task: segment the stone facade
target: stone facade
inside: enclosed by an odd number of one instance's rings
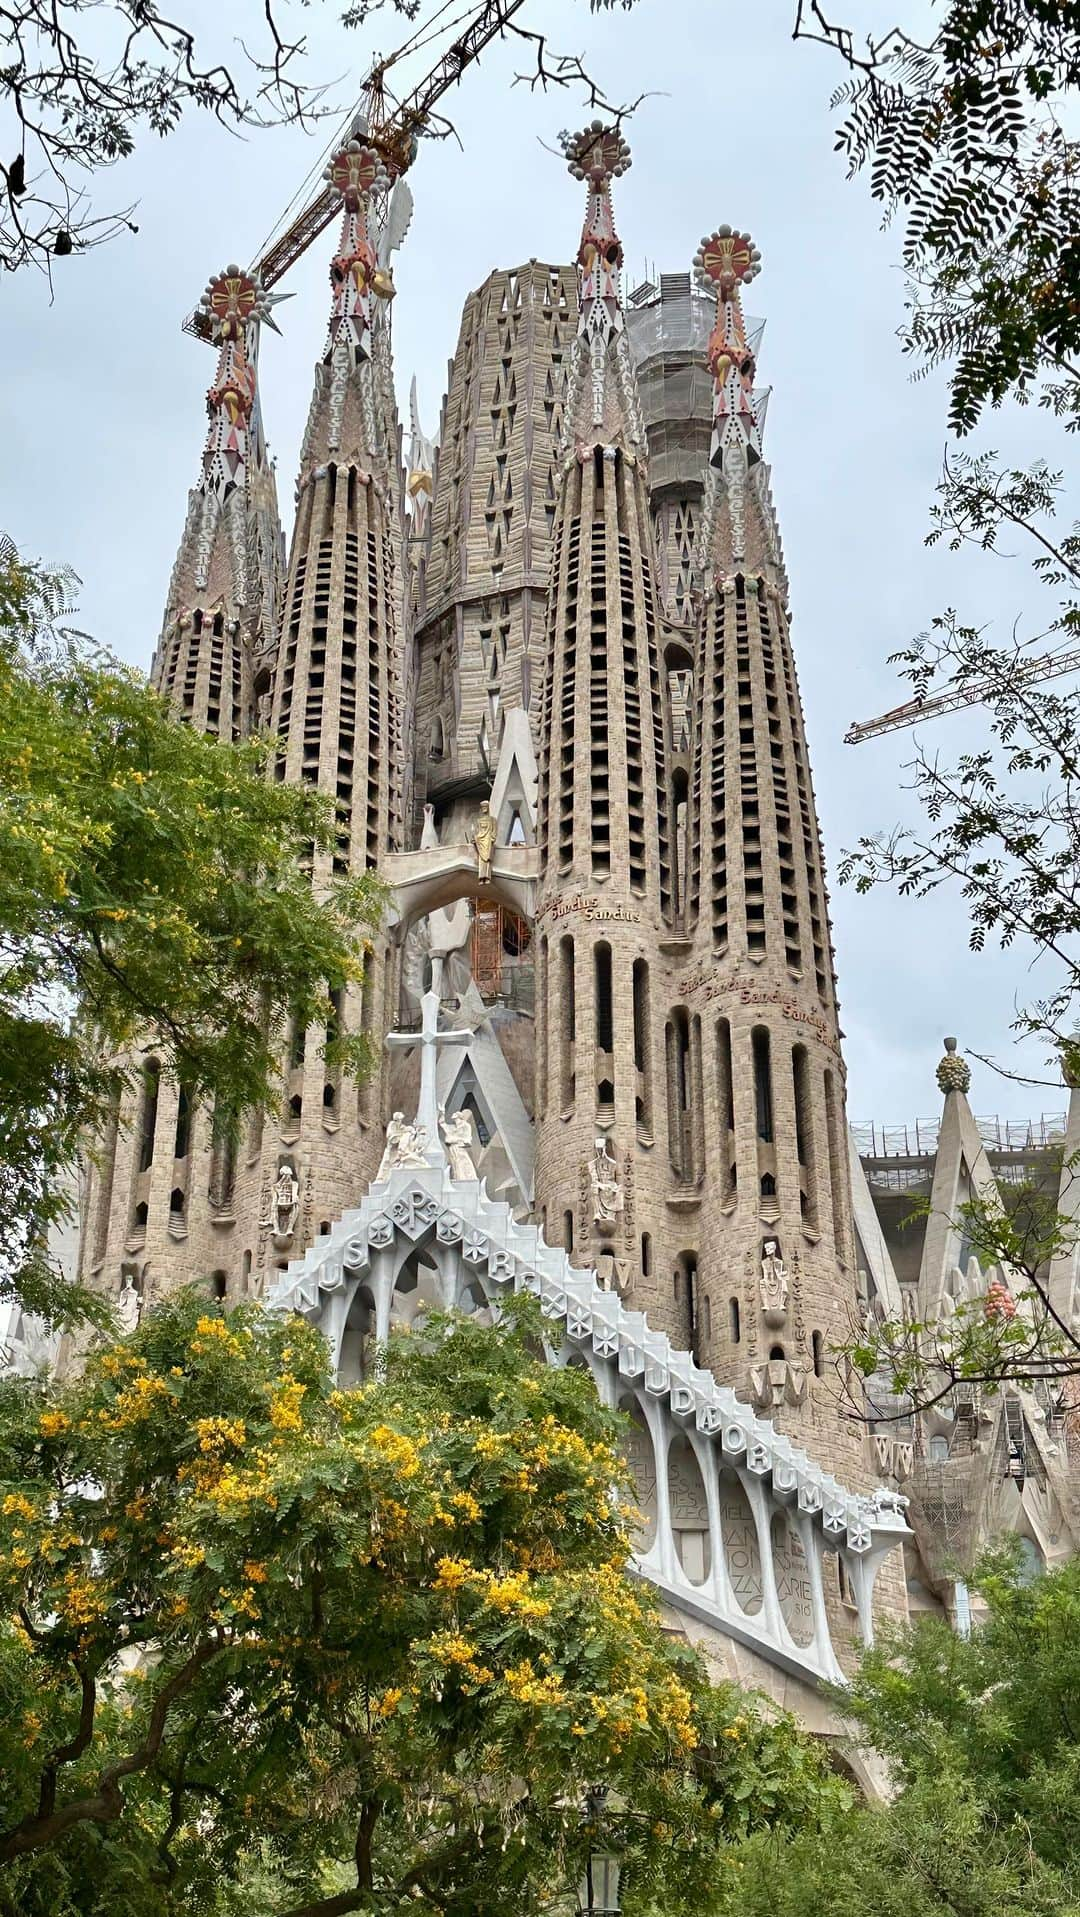
[[[611,186],[630,162],[620,134],[594,125],[566,146],[587,207],[575,265],[528,264],[496,272],[467,300],[435,450],[422,434],[415,395],[405,471],[389,359],[387,230],[404,230],[374,159],[355,141],[330,163],[344,200],[330,323],[302,447],[292,545],[284,568],[258,411],[253,335],[266,298],[230,268],[209,306],[219,352],[208,445],[175,570],[154,675],[185,721],[229,737],[266,729],[277,743],[272,777],[312,783],[341,805],[339,844],[312,866],[316,890],[341,871],[378,870],[393,900],[361,990],[335,1001],[332,1018],[374,1040],[410,1025],[437,969],[445,1018],[463,1037],[439,1064],[438,1101],[468,1116],[487,1188],[618,1300],[862,1494],[875,1482],[875,1452],[840,1414],[825,1358],[860,1306],[825,873],[790,638],[787,584],[760,440],[764,414],[740,289],[757,271],[756,248],[726,228],[704,241],[695,276],[674,274],[624,300]],[[265,1293],[356,1204],[376,1171],[391,1114],[409,1103],[416,1065],[393,1052],[361,1086],[327,1073],[322,1031],[291,1034],[279,1109],[256,1117],[233,1152],[146,1054],[141,1083],[90,1156],[82,1242],[83,1274],[113,1294],[132,1273],[143,1297],[195,1278],[225,1298]],[[838,1646],[848,1625],[841,1579],[823,1589]],[[905,1607],[891,1559],[877,1579],[875,1603]]]

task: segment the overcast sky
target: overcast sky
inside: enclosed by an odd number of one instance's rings
[[[584,0],[527,0],[521,19],[548,32],[554,47],[583,53],[616,102],[652,90],[628,126],[634,165],[615,191],[631,286],[649,269],[685,271],[701,236],[725,219],[750,231],[764,258],[751,309],[767,319],[758,379],[773,389],[765,439],[791,580],[795,644],[830,870],[857,836],[902,817],[910,731],[850,749],[841,742],[848,723],[896,705],[906,692],[885,660],[948,604],[1005,635],[1033,588],[1020,562],[926,552],[922,542],[945,437],[942,384],[912,381],[895,336],[903,308],[897,236],[884,232],[862,182],[849,183],[833,146],[828,95],[841,76],[829,53],[790,41],[791,0],[639,0],[632,12],[590,16]],[[151,141],[97,186],[101,204],[138,200],[139,235],[57,265],[54,304],[42,279],[28,273],[3,285],[0,522],[26,553],[70,562],[82,577],[82,624],[128,661],[148,666],[203,437],[212,355],[179,332],[208,277],[231,259],[252,259],[330,134],[283,129],[239,139],[195,117],[166,142]],[[417,216],[396,268],[395,357],[399,397],[417,373],[428,431],[434,429],[464,297],[496,266],[572,258],[580,229],[581,191],[552,152],[559,130],[587,120],[580,94],[545,95],[511,83],[531,57],[514,41],[490,50],[450,103],[460,142],[426,146],[411,176]],[[834,882],[832,905],[853,1119],[897,1122],[935,1114],[940,1102],[933,1076],[944,1034],[1017,1065],[1008,1028],[1016,1005],[1039,989],[1018,953],[970,955],[962,901],[944,892],[921,904],[882,893],[863,900]],[[276,312],[284,337],[263,340],[262,403],[288,527],[297,454],[328,309],[332,229],[292,272],[293,298]],[[309,37],[311,77],[338,81],[333,98],[346,111],[372,58],[401,43],[409,29],[381,14],[362,33],[339,28],[334,4],[318,1],[293,22]],[[1065,1108],[1061,1092],[1015,1085],[975,1065],[976,1112],[1023,1117]],[[233,58],[232,36],[255,34],[261,10],[250,0],[183,8]],[[995,418],[979,442],[1028,458],[1042,451],[1039,415]],[[960,714],[923,731],[949,755],[981,736],[979,719]],[[835,0],[842,16],[885,24],[886,8]],[[425,71],[426,51],[401,69],[403,92]]]

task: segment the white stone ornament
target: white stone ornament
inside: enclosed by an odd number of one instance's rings
[[[129,1271],[124,1277],[121,1289],[117,1300],[116,1311],[122,1334],[129,1337],[136,1329],[139,1323],[142,1306],[142,1298]]]
[[[611,1152],[609,1140],[605,1137],[596,1137],[593,1155],[588,1165],[593,1198],[593,1218],[598,1227],[609,1230],[613,1228],[623,1207],[623,1196],[619,1186],[616,1162]]]
[[[299,1214],[300,1196],[300,1185],[291,1162],[284,1159],[280,1161],[272,1194],[269,1212],[260,1221],[261,1227],[270,1229],[277,1240],[288,1240],[293,1236]]]

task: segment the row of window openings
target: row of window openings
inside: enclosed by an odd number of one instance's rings
[[[669,1145],[672,1170],[682,1182],[697,1182],[704,1173],[704,1147],[693,1113],[703,1113],[700,1080],[701,1021],[680,1007],[667,1022],[668,1085],[670,1102]],[[615,1092],[612,949],[605,940],[593,947],[596,1078],[595,1097],[599,1109],[614,1108]],[[817,1187],[809,1059],[804,1045],[792,1047],[791,1062],[797,1160],[805,1175],[800,1180],[800,1209],[807,1227],[817,1229]],[[557,998],[561,1021],[560,1096],[563,1111],[572,1109],[576,1098],[575,1046],[576,1042],[575,959],[573,938],[565,936],[557,948]],[[652,1125],[649,1031],[649,978],[647,962],[638,958],[632,968],[632,986],[636,1119],[645,1130]],[[767,1157],[775,1144],[771,1041],[768,1029],[760,1025],[751,1032],[756,1136]],[[734,1140],[734,1086],[730,1022],[721,1018],[717,1028],[717,1059],[722,1133]],[[839,1123],[832,1072],[824,1072],[825,1119],[838,1234],[843,1173],[839,1160]],[[759,1170],[759,1197],[773,1200],[777,1195],[776,1172],[771,1163]],[[725,1156],[724,1191],[733,1199],[736,1192],[737,1166]],[[548,1061],[546,1049],[540,1060],[540,1104],[546,1108]],[[541,942],[541,990],[547,990],[547,940]]]
[[[160,1066],[153,1060],[144,1069],[139,1132],[138,1176],[150,1170],[154,1159],[160,1084]],[[224,1140],[215,1138],[212,1145],[211,1198],[218,1203],[231,1186],[233,1167],[232,1147]],[[190,1146],[192,1111],[187,1091],[182,1085],[179,1090],[173,1149],[173,1163],[186,1161]],[[343,1031],[344,996],[340,987],[331,992],[331,1014],[324,1031],[327,1049],[339,1041]],[[291,1075],[302,1067],[306,1054],[306,1034],[294,1020],[290,1028],[288,1055],[289,1071]],[[340,1076],[326,1078],[323,1089],[324,1114],[335,1114],[340,1094]],[[302,1095],[297,1092],[286,1098],[283,1114],[284,1122],[299,1128],[302,1117]],[[186,1208],[186,1191],[177,1186],[170,1196],[170,1213],[183,1213]],[[362,1014],[364,1029],[371,1025],[371,991],[364,990]],[[148,1211],[145,1202],[135,1207],[135,1224],[145,1226]]]

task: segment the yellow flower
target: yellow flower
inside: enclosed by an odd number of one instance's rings
[[[403,1697],[403,1691],[397,1687],[390,1687],[376,1700],[373,1706],[373,1715],[378,1719],[386,1718],[394,1712]]]
[[[278,1431],[299,1431],[303,1429],[303,1422],[299,1408],[306,1391],[306,1386],[287,1376],[280,1389],[270,1400],[270,1418],[273,1425]]]
[[[444,1557],[438,1560],[438,1574],[432,1587],[439,1590],[456,1591],[468,1582],[472,1574],[471,1567],[463,1561]]]
[[[72,1571],[66,1574],[64,1581],[64,1595],[61,1601],[61,1612],[70,1622],[78,1626],[86,1626],[99,1619],[107,1608],[107,1600],[100,1588]]]
[[[371,1441],[388,1462],[396,1466],[401,1477],[411,1479],[419,1473],[421,1461],[420,1455],[415,1444],[411,1438],[382,1423],[371,1432]]]
[[[507,1668],[504,1674],[504,1681],[509,1692],[516,1701],[537,1707],[559,1704],[565,1702],[565,1692],[561,1677],[555,1672],[540,1677],[535,1673],[531,1660],[523,1659],[518,1665]]]
[[[43,1436],[50,1438],[61,1435],[70,1428],[70,1421],[64,1413],[58,1410],[44,1413],[41,1418],[39,1427]]]
[[[222,1417],[205,1417],[196,1420],[196,1431],[201,1452],[212,1452],[227,1444],[242,1448],[246,1441],[246,1426],[242,1419],[228,1420]]]
[[[468,1519],[472,1521],[479,1521],[482,1515],[482,1509],[477,1499],[471,1492],[462,1490],[453,1494],[450,1500],[451,1505],[458,1510]]]
[[[265,1565],[257,1562],[248,1561],[243,1564],[243,1575],[251,1584],[266,1582],[268,1574]]]
[[[5,1516],[18,1516],[30,1520],[36,1519],[37,1514],[35,1508],[31,1502],[21,1493],[13,1493],[5,1496],[2,1506],[2,1511]]]

